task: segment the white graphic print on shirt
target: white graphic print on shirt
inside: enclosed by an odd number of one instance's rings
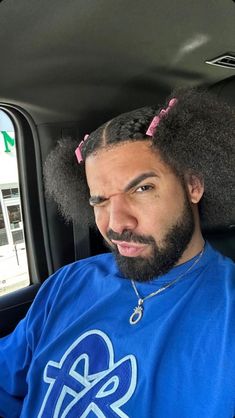
[[[74,342],[67,350],[59,362],[50,360],[47,364],[44,371],[44,380],[49,386],[38,416],[38,418],[86,418],[90,412],[99,418],[116,417],[129,418],[120,408],[131,398],[136,386],[137,369],[135,356],[131,355],[127,355],[117,362],[114,361],[114,352],[112,344],[108,336],[100,330],[93,330],[85,333]]]

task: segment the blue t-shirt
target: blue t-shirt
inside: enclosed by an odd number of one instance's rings
[[[105,254],[76,262],[61,269],[47,280],[41,288],[25,319],[21,321],[12,334],[0,340],[0,414],[5,418],[53,418],[103,417],[142,418],[233,418],[235,414],[235,264],[215,251],[207,244],[203,255],[199,262],[173,286],[144,302],[144,316],[136,326],[129,323],[129,318],[137,304],[137,298],[130,281],[122,277],[111,254]],[[143,297],[156,290],[188,270],[194,259],[172,269],[169,273],[145,284],[135,284]]]

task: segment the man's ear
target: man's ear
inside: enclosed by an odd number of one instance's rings
[[[191,173],[192,174],[187,174],[185,177],[185,182],[188,193],[188,196],[191,203],[198,204],[202,197],[204,192],[204,184],[203,179],[199,176],[195,175]]]

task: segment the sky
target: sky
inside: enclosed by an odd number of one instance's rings
[[[0,131],[14,131],[14,128],[12,123],[10,119],[6,113],[4,111],[0,110]]]

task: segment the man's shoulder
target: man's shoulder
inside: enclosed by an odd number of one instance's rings
[[[217,275],[223,277],[223,278],[228,277],[232,278],[235,283],[235,265],[234,261],[230,258],[224,255],[209,244],[207,244],[207,249],[206,260],[208,264],[213,271],[217,273]]]
[[[219,264],[226,266],[232,266],[234,269],[235,265],[235,262],[229,257],[224,255],[223,253],[216,249],[211,245],[207,243],[207,245],[209,249],[208,254],[209,252],[209,256],[213,258]]]
[[[116,274],[117,270],[115,259],[111,253],[103,253],[105,254],[100,254],[76,261],[61,268],[56,274],[61,277],[67,277],[72,278],[75,276],[79,276],[80,278],[85,275],[89,274],[90,275],[99,275],[106,276],[110,274]]]
[[[85,269],[90,267],[90,265],[93,269],[95,266],[100,268],[104,268],[104,267],[108,270],[112,270],[110,269],[114,268],[116,269],[116,265],[114,257],[112,253],[101,253],[103,254],[96,255],[83,259],[74,262],[70,264],[70,268],[79,269]]]
[[[118,272],[114,257],[111,253],[105,253],[76,261],[60,268],[54,274],[47,278],[41,287],[40,292],[41,293],[49,295],[53,295],[53,297],[66,289],[66,293],[70,289],[79,289],[83,283],[89,283],[89,286],[99,284],[101,280],[109,276],[110,281],[115,278]]]

